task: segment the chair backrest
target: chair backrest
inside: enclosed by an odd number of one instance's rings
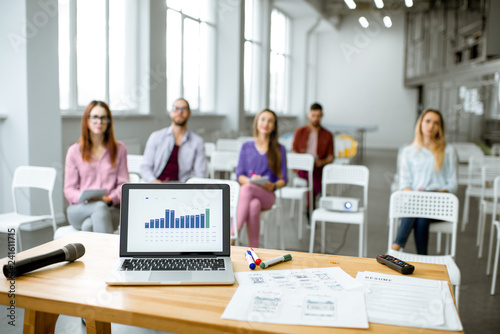
[[[482,182],[481,200],[485,199],[485,194],[486,188],[490,188],[493,187],[493,183],[496,177],[500,175],[500,158],[497,159],[499,160],[497,164],[485,165],[482,168]]]
[[[494,186],[493,184],[494,192],[493,203],[492,220],[495,221],[496,221],[498,213],[499,215],[500,213],[500,212],[497,212],[497,207],[500,202],[500,176],[496,176],[494,180]]]
[[[143,158],[143,156],[142,155],[138,155],[128,154],[127,157],[127,164],[130,180],[130,182],[140,182],[141,178],[141,166]]]
[[[495,143],[497,144],[493,144],[491,150],[491,155],[494,156],[500,156],[500,143]]]
[[[210,159],[213,152],[214,150],[215,152],[215,144],[211,142],[206,142],[204,143],[205,157],[209,159]]]
[[[216,141],[216,150],[219,151],[234,151],[239,152],[242,143],[236,139],[227,139],[221,138]]]
[[[358,165],[346,165],[328,164],[323,168],[322,177],[322,191],[323,197],[327,192],[327,186],[331,184],[339,184],[354,185],[363,187],[363,204],[364,208],[367,208],[368,194],[369,171],[366,166]]]
[[[237,166],[239,157],[239,152],[235,151],[221,151],[216,150],[212,154],[210,166],[211,170],[210,174],[213,179],[216,171],[228,172],[233,172]]]
[[[236,222],[237,210],[238,206],[240,189],[240,185],[237,181],[220,179],[216,179],[200,178],[195,177],[187,180],[187,183],[196,183],[201,184],[205,183],[216,184],[225,184],[229,185],[230,189],[230,211],[231,221],[234,227],[233,232],[236,239],[237,239],[237,235],[238,231]]]
[[[314,158],[311,154],[303,153],[287,153],[286,161],[287,163],[287,168],[290,169],[300,170],[305,171],[312,172],[314,168]]]
[[[451,238],[452,238],[451,252],[450,255],[454,258],[456,250],[457,228],[458,221],[459,203],[458,198],[452,193],[414,191],[404,191],[400,190],[395,192],[391,195],[389,213],[390,224],[389,229],[388,250],[390,250],[395,237],[398,225],[399,219],[408,217],[413,218],[421,218],[438,219],[436,220],[451,222],[453,225]]]
[[[474,155],[469,158],[468,173],[468,186],[479,185],[478,182],[482,180],[483,171],[483,167],[491,167],[493,172],[497,166],[500,166],[500,157],[489,156],[479,155]],[[491,177],[490,181],[493,179]]]
[[[470,158],[470,157],[479,155],[483,157],[484,154],[480,147],[473,143],[469,142],[457,142],[449,144],[455,147],[458,157],[459,163],[468,163]]]
[[[54,230],[56,230],[54,208],[53,203],[52,194],[57,173],[56,169],[51,167],[23,166],[18,166],[14,173],[12,185],[12,194],[14,207],[14,211],[18,213],[18,207],[15,194],[15,190],[19,188],[33,188],[47,190],[51,216],[52,216]]]

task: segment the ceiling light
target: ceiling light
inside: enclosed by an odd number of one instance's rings
[[[389,16],[385,16],[383,19],[384,25],[388,28],[390,28],[392,25],[392,21],[390,17]]]
[[[351,9],[355,9],[356,7],[356,5],[354,1],[352,0],[344,0],[347,6]]]
[[[384,7],[384,5],[383,0],[374,0],[376,7],[380,9]]]
[[[368,28],[369,24],[368,20],[364,17],[362,17],[364,16],[360,17],[358,21],[359,21],[360,25],[364,28]]]
[[[408,7],[412,7],[413,5],[413,0],[405,0],[405,5]]]

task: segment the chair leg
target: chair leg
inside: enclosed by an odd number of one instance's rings
[[[359,225],[359,240],[358,253],[358,257],[363,257],[364,253],[363,254],[364,242],[364,237],[363,239],[364,233],[363,234],[364,227],[361,225]]]
[[[481,259],[483,250],[484,235],[486,220],[486,205],[487,204],[483,203],[480,206],[480,210],[478,222],[477,240],[477,244],[479,247],[478,254],[478,258]]]
[[[314,244],[315,234],[316,221],[315,220],[311,220],[311,227],[310,238],[309,253],[313,253]]]
[[[492,255],[493,241],[495,230],[495,225],[492,221],[490,232],[490,238],[488,254],[487,265],[486,275],[489,275],[491,272],[491,263]],[[497,244],[498,246],[498,241]]]
[[[321,252],[324,253],[325,253],[325,245],[326,225],[324,221],[322,221],[321,224]]]
[[[303,223],[303,201],[302,198],[299,202],[298,219],[298,236],[299,240],[302,240],[303,235],[302,237]],[[294,199],[293,201],[295,201]]]
[[[470,201],[470,197],[466,190],[465,198],[463,214],[462,219],[462,226],[461,231],[464,232],[467,224],[468,222],[468,218]]]
[[[18,227],[16,230],[16,253],[18,253],[22,251],[23,249],[21,238],[21,230],[19,226]]]
[[[495,290],[497,274],[500,249],[500,231],[497,231],[497,239],[494,264],[494,268],[492,278],[491,295],[493,295],[495,294]]]
[[[436,251],[439,255],[441,252],[441,240],[442,234],[441,232],[437,232],[437,240],[436,247]]]
[[[481,201],[479,208],[478,222],[477,231],[476,242],[476,246],[479,246],[482,238],[481,239],[481,234],[484,230],[482,225],[484,221],[485,215],[485,203]]]
[[[455,287],[455,299],[457,310],[458,312],[459,304],[459,291],[460,287],[461,286],[457,285]]]

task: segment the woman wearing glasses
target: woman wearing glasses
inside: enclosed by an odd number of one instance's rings
[[[439,111],[431,109],[425,109],[417,120],[414,139],[412,143],[403,149],[400,171],[400,189],[404,190],[446,192],[457,193],[457,155],[454,148],[446,143],[443,118]],[[405,245],[410,233],[413,229],[418,254],[427,255],[429,232],[429,225],[437,220],[422,218],[412,218],[402,218],[392,249],[398,250]]]
[[[67,217],[70,224],[78,230],[106,233],[112,233],[119,225],[119,212],[116,208],[120,203],[122,183],[128,182],[127,151],[124,144],[115,140],[114,135],[112,116],[108,105],[101,101],[91,101],[85,110],[81,122],[81,136],[77,143],[73,144],[68,150],[66,158],[64,193],[70,205],[67,210]],[[82,191],[88,189],[105,189],[106,193],[104,197],[93,198],[79,204],[79,198]]]
[[[245,222],[247,223],[249,246],[254,247],[259,247],[260,214],[262,210],[267,210],[272,207],[276,199],[275,191],[285,185],[287,181],[286,153],[284,147],[278,143],[278,123],[276,114],[272,111],[268,109],[264,109],[255,116],[253,127],[253,135],[254,139],[246,142],[241,146],[238,164],[236,170],[238,181],[241,185],[237,213],[238,230],[240,230]],[[265,182],[259,182],[264,178]]]

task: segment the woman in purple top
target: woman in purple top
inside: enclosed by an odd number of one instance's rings
[[[241,187],[237,213],[238,230],[240,230],[246,221],[250,247],[259,247],[260,214],[262,210],[267,210],[272,207],[276,199],[274,191],[285,186],[287,179],[286,157],[285,148],[278,143],[278,126],[276,113],[268,109],[264,109],[255,116],[253,128],[253,135],[254,139],[243,144],[241,148],[236,173]],[[263,177],[267,177],[268,181],[260,185],[252,182]]]
[[[70,224],[78,230],[111,233],[119,226],[119,210],[115,208],[120,204],[122,184],[129,181],[127,162],[127,151],[124,144],[115,140],[114,136],[112,116],[108,105],[101,101],[92,101],[86,108],[82,117],[81,126],[81,136],[78,142],[69,147],[66,157],[64,191],[65,196],[70,205],[67,210],[67,217]],[[106,189],[106,196],[92,199],[83,203],[78,203],[81,191],[88,189],[102,189]]]

